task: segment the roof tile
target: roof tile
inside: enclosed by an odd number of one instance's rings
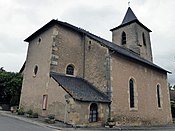
[[[84,79],[70,76],[66,76],[58,73],[52,72],[50,74],[53,79],[64,89],[67,93],[75,99],[81,101],[99,102],[108,102],[109,104],[110,100],[109,97],[105,94],[97,89],[92,85],[86,81]]]

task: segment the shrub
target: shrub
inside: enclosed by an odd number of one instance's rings
[[[31,109],[26,112],[26,113],[30,115],[34,114],[33,113],[33,111]]]
[[[17,114],[20,115],[24,115],[24,113],[23,108],[21,108],[17,110]]]
[[[38,113],[33,113],[32,116],[34,118],[38,118]]]
[[[48,118],[45,118],[45,122],[49,124],[51,124],[55,123],[55,115],[51,114],[46,117]]]
[[[51,114],[47,116],[49,117],[47,118],[51,119],[55,119],[55,115]]]

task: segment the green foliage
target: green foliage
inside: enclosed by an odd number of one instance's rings
[[[34,114],[33,113],[33,111],[31,109],[26,112],[26,113],[30,115]]]
[[[24,111],[23,108],[20,108],[20,110],[19,108],[17,112],[19,112],[16,114],[20,115],[24,115]]]
[[[32,112],[34,111],[30,109],[29,111],[28,109],[27,113],[26,111],[27,117],[34,118],[38,118],[38,113],[36,112]]]
[[[11,104],[9,105],[14,106],[19,105],[20,96],[22,84],[22,75],[19,73],[9,72],[3,71],[5,70],[0,70],[0,103]]]
[[[51,124],[55,123],[55,115],[51,114],[50,115],[49,114],[47,118],[45,118],[45,122],[49,124]]]
[[[55,119],[55,115],[54,114],[50,114],[49,116],[48,114],[48,118],[51,119]]]
[[[175,90],[175,85],[170,85],[170,83],[168,83],[169,90]]]
[[[36,113],[33,113],[33,116],[32,114],[33,118],[38,118],[38,113],[34,112]]]

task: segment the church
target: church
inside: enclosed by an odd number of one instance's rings
[[[153,63],[150,35],[151,30],[140,22],[130,7],[129,6],[121,24],[118,26],[110,30],[112,33],[112,42],[108,41],[85,30],[77,27],[68,23],[56,20],[52,20],[24,40],[29,43],[26,61],[23,70],[23,76],[24,76],[21,94],[20,107],[25,111],[32,110],[42,116],[46,116],[53,114],[57,120],[73,125],[92,126],[103,126],[108,120],[112,120],[117,125],[158,125],[167,124],[172,122],[168,84],[167,83],[167,75],[168,71]]]

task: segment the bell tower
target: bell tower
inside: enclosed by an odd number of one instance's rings
[[[120,46],[128,49],[134,52],[139,55],[143,58],[148,60],[152,62],[152,51],[151,47],[150,34],[151,30],[149,29],[139,21],[135,15],[130,7],[128,7],[128,9],[121,24],[118,26],[110,30],[111,32],[112,30],[112,42]]]

